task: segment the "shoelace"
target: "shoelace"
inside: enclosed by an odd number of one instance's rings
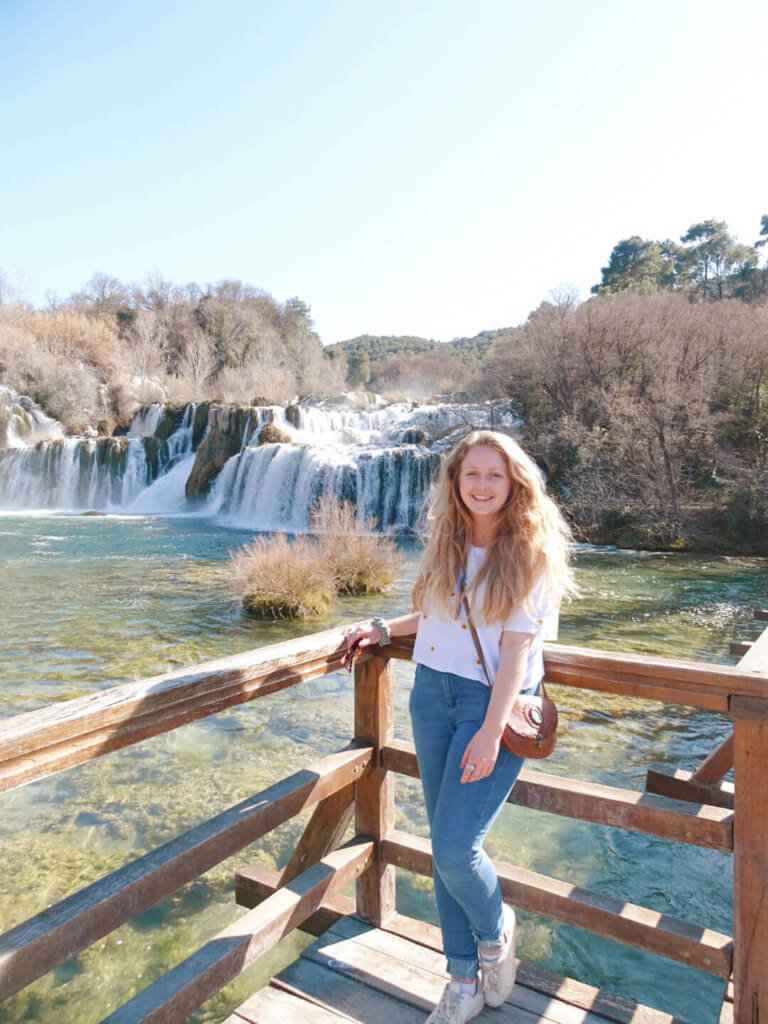
[[[446,987],[437,1008],[437,1016],[433,1024],[456,1024],[457,1017],[456,1016],[461,1000],[461,993]]]
[[[499,975],[499,970],[504,958],[503,954],[497,959],[492,961],[482,959],[481,963],[483,976],[487,984],[495,989],[498,985],[500,980]]]
[[[500,967],[504,963],[509,947],[509,943],[499,946],[498,954],[492,959],[487,958],[480,951],[480,964],[485,984],[494,988],[498,986]]]

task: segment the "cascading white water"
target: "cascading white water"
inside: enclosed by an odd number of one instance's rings
[[[155,403],[139,410],[133,417],[127,434],[132,437],[139,437],[154,436],[165,409],[163,403]]]
[[[95,440],[68,439],[2,453],[0,457],[0,507],[7,509],[51,509],[71,511],[94,509],[120,509],[150,482],[145,452],[141,441],[137,439],[110,438]]]
[[[485,405],[412,406],[405,403],[365,410],[302,405],[285,408],[276,406],[253,408],[244,426],[239,449],[224,465],[205,500],[193,506],[185,497],[185,487],[195,460],[193,445],[195,406],[187,406],[177,429],[164,441],[154,436],[167,410],[156,403],[136,414],[126,437],[66,440],[0,452],[0,509],[98,510],[139,514],[196,514],[221,517],[225,522],[257,530],[303,531],[309,527],[312,506],[326,493],[348,500],[381,529],[407,530],[413,528],[439,464],[441,451],[460,428],[498,426],[514,430],[518,422],[509,408],[500,413]],[[257,444],[264,424],[271,423],[292,440],[291,444]]]
[[[0,385],[0,410],[3,414],[0,418],[0,450],[11,448],[21,449],[41,441],[63,439],[64,433],[60,423],[46,414],[42,408],[28,396],[19,394],[9,387]]]
[[[185,409],[181,425],[166,441],[159,441],[142,431],[152,422],[157,426],[164,411],[163,407],[150,407],[151,415],[134,417],[132,427],[137,426],[136,436],[104,438],[70,438],[0,452],[0,508],[14,510],[48,509],[61,511],[160,512],[179,512],[184,501],[184,484],[191,466],[194,404]],[[169,490],[167,483],[147,501],[148,492],[156,479],[162,479],[186,457],[187,471],[179,486]]]

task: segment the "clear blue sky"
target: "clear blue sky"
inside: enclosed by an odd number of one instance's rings
[[[155,270],[179,283],[236,277],[269,291],[279,302],[297,294],[311,305],[320,335],[326,343],[361,334],[409,333],[444,339],[520,322],[553,288],[572,284],[585,298],[617,241],[634,233],[651,238],[677,237],[697,219],[724,218],[740,241],[754,243],[768,203],[765,90],[768,5],[762,0],[646,0],[642,4],[616,0],[379,0],[114,0],[0,0],[0,265],[37,304],[49,290],[65,297],[99,270],[132,282]]]

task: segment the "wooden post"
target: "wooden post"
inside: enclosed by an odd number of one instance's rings
[[[395,868],[384,863],[381,842],[394,827],[394,775],[382,767],[381,749],[394,738],[394,703],[393,670],[389,659],[374,657],[355,666],[355,742],[374,746],[374,765],[371,771],[355,784],[355,818],[356,834],[371,837],[375,842],[375,855],[373,863],[356,881],[357,913],[377,926],[384,924],[395,913]]]
[[[733,766],[733,734],[731,734],[712,752],[692,774],[691,781],[707,784],[717,784]]]
[[[734,696],[731,702],[734,724],[734,782],[735,786],[734,835],[734,1024],[759,1024],[768,1020],[768,804],[765,797],[765,787],[768,776],[768,698],[742,697]]]
[[[279,886],[283,886],[340,846],[353,815],[354,786],[352,785],[340,790],[320,802],[316,807],[288,863],[280,876]]]

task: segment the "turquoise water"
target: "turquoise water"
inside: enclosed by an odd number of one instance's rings
[[[407,571],[385,598],[345,599],[327,619],[311,624],[262,624],[245,618],[226,588],[226,554],[251,536],[196,519],[132,519],[52,516],[0,516],[0,543],[4,604],[0,630],[0,715],[8,716],[117,684],[381,612],[390,616],[406,610],[418,551],[407,548]],[[0,926],[3,930],[347,741],[352,731],[351,680],[338,673],[163,735],[0,797],[0,856],[6,868],[0,883]],[[582,549],[576,559],[583,596],[563,610],[561,641],[731,663],[728,640],[758,634],[750,610],[763,599],[766,561]],[[286,862],[307,814],[226,862],[0,1006],[0,1022],[96,1022],[242,913],[233,900],[233,871],[254,859],[276,868]],[[492,854],[506,861],[729,933],[732,877],[730,856],[507,807],[488,841]],[[563,736],[546,770],[641,790],[647,767],[694,768],[730,729],[725,717],[586,692],[558,690]],[[716,1020],[722,986],[718,980],[533,915],[521,915],[520,955],[566,974],[679,1014],[696,1024]],[[194,1016],[198,1020],[217,1021],[308,941],[295,934]],[[402,873],[397,884],[400,910],[435,921],[430,881]],[[426,834],[417,780],[398,779],[398,826]],[[396,663],[396,726],[399,737],[410,738],[406,704],[413,666]]]

